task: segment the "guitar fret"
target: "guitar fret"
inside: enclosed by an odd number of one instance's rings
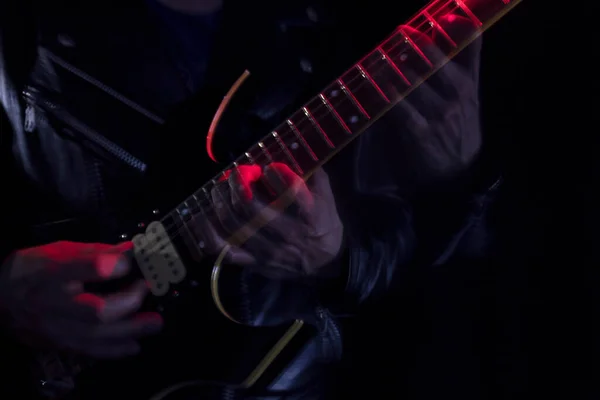
[[[433,65],[429,59],[424,53],[422,50],[405,31],[404,28],[400,27],[398,29],[399,31],[403,36],[405,40],[422,59],[425,63],[427,63],[429,67],[432,67]]]
[[[336,147],[334,145],[327,135],[323,130],[307,108],[303,106],[302,110],[307,118],[315,129],[321,136],[330,148],[333,149]]]
[[[285,155],[289,162],[285,162],[285,164],[292,168],[297,174],[301,176],[304,174],[302,169],[281,138],[279,134],[274,130],[271,135],[275,139],[281,150]]]
[[[464,4],[463,0],[454,0],[454,2],[457,6],[459,8],[468,16],[475,25],[478,28],[482,26],[483,25],[479,18]]]
[[[404,75],[388,57],[382,51],[376,50],[365,57],[361,62],[362,69],[367,73],[370,78],[379,89],[385,96],[385,98],[377,99],[377,93],[372,93],[374,107],[385,107],[387,103],[394,103],[401,98],[411,86]],[[369,106],[369,101],[362,101],[365,106]]]
[[[393,35],[379,47],[387,57],[389,61],[394,64],[396,68],[404,76],[411,86],[415,85],[423,79],[432,69],[428,59],[427,60],[417,52],[412,44],[408,41],[406,36],[401,30],[397,30]]]
[[[376,82],[372,79],[368,73],[359,63],[353,68],[346,72],[339,81],[346,82],[347,91],[351,93],[356,102],[364,112],[363,114],[369,120],[383,112],[390,103],[388,98]]]
[[[463,42],[476,33],[479,27],[481,27],[481,22],[462,1],[458,1],[452,0],[440,7],[423,15],[430,21],[435,28],[433,33],[435,38],[435,43],[446,56],[449,56],[458,48],[459,44]],[[449,16],[452,16],[452,22],[458,29],[445,30],[442,25],[447,25]]]
[[[336,82],[347,97],[354,105],[358,110],[365,118],[370,119],[371,117],[363,107],[358,101],[352,92],[352,91],[347,88],[342,79],[343,78],[339,78]]]
[[[385,101],[389,103],[390,101],[388,98],[379,86],[372,78],[368,72],[364,69],[360,63],[359,62],[356,66],[356,67],[359,71],[362,77],[368,80],[371,85],[377,90],[380,95]]]
[[[315,161],[319,161],[318,157],[315,154],[302,135],[298,130],[294,124],[289,118],[286,122],[290,128],[291,130],[298,139],[307,152],[310,154],[311,158]]]
[[[325,162],[341,147],[351,140],[392,104],[402,99],[405,95],[472,40],[522,0],[481,0],[467,4],[462,0],[433,0],[419,13],[398,29],[379,46],[287,120],[276,130],[252,147],[229,168],[236,169],[245,165],[266,166],[275,161],[283,162],[299,173],[311,170]],[[200,222],[220,223],[214,207],[229,201],[229,197],[218,190],[217,182],[214,178],[161,220],[163,226],[176,227],[183,237],[190,249],[202,248],[206,242],[198,239],[206,233],[191,224],[196,214],[202,214]],[[471,24],[456,24],[466,29],[444,29],[447,23],[460,17]],[[278,194],[269,180],[261,173],[261,180],[272,194]],[[213,195],[223,201],[214,202]],[[229,177],[224,171],[219,177]]]
[[[290,118],[288,119],[285,125],[281,125],[277,130],[280,137],[295,160],[302,172],[305,173],[317,166],[320,160],[316,155],[309,144],[308,144],[303,135],[297,128]]]
[[[301,110],[289,117],[287,129],[291,129],[297,137],[302,138],[301,142],[305,144],[302,149],[297,149],[296,152],[302,153],[300,157],[296,157],[305,171],[312,169],[331,155],[335,147],[327,135],[321,128],[318,122],[312,116],[306,107]],[[341,129],[336,121],[331,121],[339,131],[343,138],[347,138],[347,133]]]
[[[214,208],[221,208],[226,200],[225,196],[223,194],[219,189],[218,191],[218,182],[216,179],[212,179],[211,182],[212,187],[207,197]],[[225,176],[225,171],[219,174],[221,176],[217,179],[223,179]],[[219,198],[220,202],[216,204],[214,196]],[[216,196],[215,195],[216,192]]]
[[[483,25],[494,21],[500,16],[514,5],[518,4],[520,0],[488,0],[478,3],[474,3],[470,10]],[[468,8],[465,4],[464,8]]]
[[[194,204],[195,204],[195,209],[197,209],[199,214],[205,214],[205,212],[199,199],[196,194],[193,194],[190,198],[192,199]]]
[[[353,134],[360,131],[366,126],[370,119],[367,113],[357,101],[355,97],[348,90],[344,84],[338,79],[331,84],[319,95],[322,101],[334,115],[347,134]]]
[[[429,24],[435,28],[437,32],[439,32],[450,44],[452,48],[456,48],[457,44],[443,28],[437,20],[430,14],[426,11],[422,14],[426,17],[429,22]]]
[[[327,108],[330,113],[334,116],[342,128],[348,133],[352,133],[350,129],[345,122],[338,112],[333,106],[329,100],[322,94],[322,93],[318,95],[322,102]],[[331,96],[337,96],[336,91],[337,93],[337,90],[333,90],[332,92],[331,90]]]
[[[281,152],[272,152],[273,147],[269,141],[273,141],[274,146],[279,147],[279,145],[276,141],[273,135],[269,135],[256,145],[252,147],[245,153],[243,158],[250,162],[246,165],[253,165],[258,166],[262,169],[272,163],[282,163],[289,166],[289,160],[287,163],[284,158],[282,161]],[[272,181],[265,176],[265,174],[261,174],[259,179],[262,187],[272,194],[278,194],[277,188],[281,185],[275,186]],[[240,160],[240,164],[246,164],[244,160]],[[283,182],[283,178],[279,177],[279,180]]]
[[[200,249],[199,241],[195,233],[196,229],[194,229],[194,217],[195,213],[194,211],[198,206],[190,205],[188,200],[186,200],[178,211],[178,215],[182,222],[182,227],[178,227],[177,231],[181,233],[184,242],[190,254],[194,260],[199,261],[202,259],[203,255]]]
[[[210,181],[191,196],[194,201],[199,212],[198,214],[201,214],[200,218],[204,221],[212,223],[218,220],[213,207],[213,202],[207,186],[210,185],[214,185],[214,179]],[[198,227],[192,227],[192,233],[194,237],[195,248],[199,251],[205,247],[207,240],[205,236],[206,232]]]
[[[329,141],[333,149],[337,148],[345,143],[352,134],[345,128],[345,124],[341,123],[339,118],[333,110],[329,108],[319,95],[310,101],[305,107],[313,117],[307,121],[313,123],[325,134],[322,137]],[[307,126],[308,124],[301,124],[299,119],[291,118],[298,128],[306,137],[312,126]],[[311,141],[311,146],[316,152],[320,159],[323,159],[317,150],[316,147]]]
[[[258,143],[258,146],[260,150],[260,154],[254,157],[255,160],[258,165],[265,166],[268,164],[273,162],[273,160],[272,156],[270,152],[262,141]],[[262,155],[266,158],[267,162],[262,164],[259,160],[260,155]]]
[[[161,219],[161,223],[165,226],[169,227],[170,226],[175,226],[175,229],[176,228],[178,232],[179,230],[184,228],[185,227],[185,223],[181,218],[178,212],[177,208],[170,212]]]
[[[198,207],[203,215],[203,217],[208,218],[212,210],[212,201],[211,196],[206,187],[202,187],[201,189],[194,194],[194,196],[197,200]]]
[[[253,158],[250,154],[249,152],[245,152],[243,155],[236,160],[235,164],[239,166],[242,165],[254,165],[255,163],[254,159]]]
[[[380,47],[378,47],[377,50],[381,55],[383,60],[391,67],[404,82],[408,87],[412,84],[411,83],[397,66],[390,58],[388,54]]]
[[[180,218],[184,225],[191,221],[192,217],[192,212],[186,201],[185,200],[176,210],[177,214],[179,218]]]
[[[452,37],[441,25],[444,21],[447,15],[451,14],[455,18],[459,17],[453,12],[459,8],[452,1],[445,4],[441,5],[437,9],[431,8],[432,11],[425,10],[410,21],[408,26],[411,30],[411,37],[414,43],[428,59],[430,64],[437,66],[442,65],[444,61],[457,47],[457,38]],[[467,17],[467,23],[471,22]],[[460,24],[466,26],[469,24]],[[457,29],[452,30],[457,32]]]

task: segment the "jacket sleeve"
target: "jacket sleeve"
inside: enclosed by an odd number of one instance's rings
[[[392,161],[385,153],[384,141],[385,129],[375,130],[373,128],[359,137],[348,149],[334,158],[326,168],[330,176],[338,207],[338,211],[344,225],[345,243],[343,253],[338,261],[346,271],[345,297],[350,304],[359,305],[376,299],[388,291],[398,270],[410,260],[415,247],[415,236],[412,224],[412,213],[409,204],[404,198],[396,176]]]

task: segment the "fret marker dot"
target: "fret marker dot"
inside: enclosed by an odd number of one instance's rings
[[[405,53],[403,53],[402,55],[401,53],[400,60],[402,61],[406,61],[408,57],[409,56]]]
[[[198,244],[198,247],[202,249],[205,248],[205,243],[204,241],[200,241]]]
[[[294,142],[295,143],[292,143],[290,147],[291,147],[292,150],[297,150],[299,146],[298,143]]]
[[[339,90],[332,90],[330,93],[331,97],[335,97],[339,94]]]
[[[355,115],[350,117],[350,122],[353,123],[357,123],[359,120],[358,116]]]
[[[189,214],[189,209],[185,208],[181,210],[180,209],[180,213],[183,217],[184,216]]]

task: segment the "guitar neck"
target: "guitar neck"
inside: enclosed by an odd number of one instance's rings
[[[186,224],[194,214],[211,212],[212,204],[210,191],[228,171],[242,165],[252,164],[265,166],[273,162],[284,163],[305,179],[326,162],[379,118],[497,21],[522,0],[433,0],[347,71],[260,141],[171,212],[166,218]],[[446,29],[449,22],[461,18],[464,29]]]

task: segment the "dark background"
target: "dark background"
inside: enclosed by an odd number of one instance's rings
[[[498,199],[493,208],[490,221],[497,234],[495,247],[489,259],[472,264],[466,262],[435,270],[414,272],[384,304],[366,313],[351,341],[356,351],[347,357],[352,370],[353,393],[371,391],[370,397],[386,396],[421,399],[446,398],[479,399],[534,398],[598,398],[598,266],[594,242],[597,236],[596,187],[596,140],[591,122],[595,76],[592,62],[586,61],[589,35],[567,28],[569,7],[552,2],[525,1],[484,35],[481,84],[486,148],[499,163],[505,180]]]

